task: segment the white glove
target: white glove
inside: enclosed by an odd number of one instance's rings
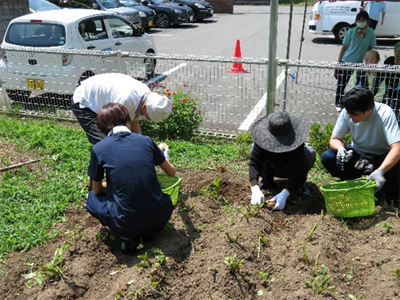
[[[163,142],[159,144],[158,147],[159,147],[162,152],[163,150],[164,155],[166,160],[169,160],[169,146],[165,143]]]
[[[375,181],[376,185],[375,190],[375,192],[379,191],[381,189],[385,182],[386,181],[384,177],[383,178],[384,172],[381,170],[377,169],[371,173],[367,178],[367,181],[371,180]]]
[[[252,196],[251,197],[251,205],[260,205],[263,201],[264,203],[265,198],[264,194],[261,191],[259,186],[257,185],[255,185],[251,187]]]
[[[166,160],[169,160],[170,156],[169,158],[169,146],[166,146],[164,151],[164,155]]]
[[[343,171],[344,169],[344,164],[346,163],[352,158],[353,154],[353,150],[351,150],[347,151],[344,147],[339,147],[336,156],[336,164],[339,169]]]
[[[269,202],[276,202],[276,203],[275,207],[271,210],[283,210],[285,206],[286,202],[287,199],[290,194],[287,190],[283,189],[280,193],[273,197]]]

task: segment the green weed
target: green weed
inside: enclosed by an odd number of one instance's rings
[[[206,228],[206,224],[204,224],[197,227],[197,232],[199,232],[199,233],[204,231]]]
[[[239,268],[244,265],[244,259],[240,260],[241,259],[237,259],[236,255],[231,256],[233,257],[227,257],[224,259],[225,265],[226,263],[229,267],[230,272],[231,274],[235,274],[239,272]]]
[[[321,264],[322,270],[320,274],[316,275],[314,279],[306,281],[305,286],[308,288],[312,288],[313,293],[315,294],[319,294],[323,293],[328,292],[335,294],[337,293],[334,286],[329,286],[328,283],[331,277],[327,275],[326,276],[327,271],[327,267],[326,266],[322,264],[322,266]]]
[[[390,231],[393,225],[393,223],[385,222],[381,224],[377,224],[376,226],[379,226],[383,228],[386,233],[390,233]]]
[[[302,244],[302,250],[303,258],[306,264],[310,263],[309,262],[306,252],[305,247],[305,242],[300,243]]]
[[[259,230],[258,233],[258,248],[257,246],[258,251],[257,258],[260,258],[261,246],[263,245],[267,245],[268,243],[268,238],[264,237],[264,232],[263,230]]]
[[[141,262],[136,264],[136,267],[150,268],[152,265],[152,263],[148,257],[148,255],[146,251],[143,255],[138,255],[138,258],[143,260]]]
[[[350,272],[347,276],[346,274],[346,277],[349,282],[353,279],[354,275],[354,269],[351,265],[350,267]]]
[[[265,282],[269,284],[273,283],[277,281],[277,278],[273,276],[273,272],[268,272],[260,271],[259,274],[261,278],[261,283],[263,283]]]
[[[232,238],[228,232],[225,232],[226,237],[227,236],[229,243],[237,243],[238,241],[238,240],[243,233],[241,232],[239,232],[235,238]]]
[[[355,296],[350,294],[348,295],[351,300],[357,300],[362,299],[360,298],[366,294],[363,293],[361,294],[357,297]]]
[[[61,246],[57,247],[52,261],[48,265],[40,266],[38,272],[33,272],[34,265],[30,263],[27,264],[31,267],[31,272],[28,274],[23,274],[22,277],[29,280],[25,285],[31,288],[35,282],[37,285],[41,285],[44,281],[53,279],[57,280],[63,278],[63,272],[65,267],[64,264],[64,259],[63,255],[65,250],[66,250],[71,246],[71,242],[66,242]]]
[[[249,205],[245,206],[245,210],[243,211],[243,215],[245,218],[247,220],[252,217],[256,217],[258,213],[263,207],[265,203],[266,202],[264,202],[259,205],[255,206]]]
[[[155,257],[157,261],[160,265],[165,265],[167,261],[166,257],[162,250],[157,248],[152,248],[151,250]]]
[[[203,188],[199,190],[199,194],[207,198],[211,198],[218,199],[219,195],[218,193],[220,189],[220,183],[222,180],[222,178],[218,178],[208,185]]]
[[[400,269],[396,269],[393,274],[395,277],[396,278],[400,281]]]
[[[316,222],[309,233],[309,234],[307,239],[309,243],[312,239],[312,236],[314,232],[317,227],[317,223]]]

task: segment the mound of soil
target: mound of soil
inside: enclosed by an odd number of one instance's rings
[[[177,206],[166,229],[144,245],[140,245],[138,251],[130,256],[120,252],[120,242],[84,209],[84,199],[81,207],[70,209],[65,216],[66,221],[58,226],[62,233],[58,239],[40,247],[25,252],[11,253],[3,269],[0,279],[0,299],[83,299],[87,300],[110,299],[191,299],[195,300],[210,299],[350,299],[349,295],[363,299],[400,299],[400,278],[396,277],[395,270],[400,268],[400,222],[392,208],[378,206],[375,214],[369,217],[353,219],[341,219],[325,214],[324,198],[315,184],[306,183],[311,195],[300,198],[291,195],[284,211],[273,212],[265,207],[260,208],[250,207],[250,192],[247,174],[242,174],[222,168],[213,172],[201,171],[179,170],[178,174],[182,177],[182,194],[184,205]],[[65,246],[62,268],[58,278],[52,279],[45,277],[42,285],[25,286],[28,281],[21,275],[40,272],[40,266],[45,266],[53,260],[57,248]],[[267,200],[273,196],[273,190],[267,193]]]

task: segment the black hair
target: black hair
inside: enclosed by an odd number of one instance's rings
[[[345,94],[341,102],[341,106],[346,109],[347,113],[355,115],[358,112],[364,113],[369,110],[374,108],[375,105],[373,93],[368,89],[359,87],[355,87]]]
[[[126,107],[121,104],[117,103],[108,103],[102,107],[98,113],[96,118],[97,124],[101,132],[106,135],[111,131],[113,127],[122,125],[125,126],[126,124],[132,122],[128,111]]]
[[[361,19],[362,18],[366,19],[366,20],[369,24],[370,20],[370,18],[368,12],[367,12],[364,10],[363,10],[359,12],[356,17],[356,21]]]

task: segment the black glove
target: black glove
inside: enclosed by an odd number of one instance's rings
[[[361,154],[359,158],[356,162],[354,167],[358,174],[359,173],[361,175],[370,175],[374,170],[374,155],[370,154]]]

